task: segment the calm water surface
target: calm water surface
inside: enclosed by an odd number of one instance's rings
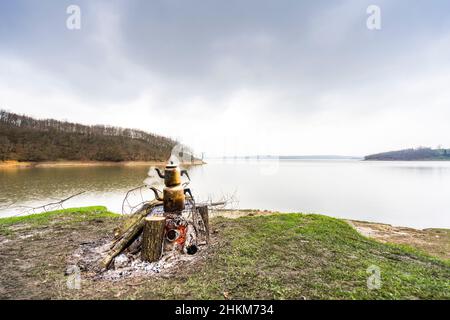
[[[337,217],[363,220],[422,228],[431,227],[450,228],[450,162],[379,162],[345,161],[216,161],[211,160],[207,165],[190,168],[191,188],[198,200],[219,199],[224,196],[234,195],[234,199],[238,201],[233,207],[276,210],[287,212],[321,213]],[[147,176],[148,167],[89,167],[87,168],[58,168],[0,169],[0,216],[9,216],[19,214],[25,210],[16,206],[35,206],[50,202],[55,198],[63,198],[81,191],[87,192],[65,203],[65,207],[96,205],[105,205],[112,211],[121,212],[122,201],[127,190],[140,185]],[[150,197],[150,193],[144,193],[144,197]]]

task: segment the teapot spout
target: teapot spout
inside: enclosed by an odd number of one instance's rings
[[[187,170],[181,170],[181,176],[185,175],[187,177],[190,182],[191,180]]]
[[[154,192],[156,200],[161,201],[163,201],[163,199],[160,195],[160,191],[154,187],[150,187],[150,189]]]

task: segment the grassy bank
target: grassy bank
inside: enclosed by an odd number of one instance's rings
[[[28,217],[0,219],[0,284],[0,298],[82,298],[95,299],[110,298],[133,299],[266,299],[450,299],[450,261],[430,256],[423,252],[404,245],[383,244],[365,237],[344,221],[320,215],[285,214],[245,217],[230,219],[219,217],[212,219],[213,243],[206,258],[187,268],[181,267],[179,272],[168,278],[159,277],[126,279],[115,282],[82,280],[82,290],[70,290],[66,288],[64,272],[67,258],[82,242],[91,241],[111,233],[117,222],[117,216],[110,213],[102,206],[49,213]],[[381,289],[369,291],[367,284],[369,266],[377,266],[381,272]]]

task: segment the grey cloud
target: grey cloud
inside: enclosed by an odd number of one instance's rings
[[[410,1],[397,1],[395,5],[385,1],[379,1],[383,9],[383,31],[374,34],[365,28],[365,8],[373,1],[317,1],[313,2],[291,1],[180,1],[77,1],[83,12],[83,29],[73,33],[64,28],[65,8],[74,1],[27,1],[16,4],[2,4],[8,11],[3,10],[2,20],[8,27],[2,26],[2,49],[19,55],[67,82],[68,87],[77,88],[89,96],[99,95],[107,98],[120,99],[119,91],[127,99],[146,88],[144,75],[156,75],[174,83],[172,88],[197,94],[227,94],[238,86],[277,87],[281,90],[313,90],[318,92],[392,76],[383,71],[383,66],[391,60],[405,55],[405,51],[412,55],[419,45],[417,40],[448,27],[444,11],[449,6],[443,2],[433,10],[419,1],[412,6]],[[103,40],[110,44],[104,47],[92,38],[105,36],[99,33],[99,26],[114,33],[112,38]],[[136,80],[131,74],[130,65],[137,65],[139,72]],[[117,15],[118,21],[102,21],[109,15]],[[429,19],[434,20],[430,28]]]
[[[430,57],[426,50],[449,35],[448,2],[438,0],[430,2],[401,0],[395,1],[350,0],[346,1],[248,0],[219,0],[86,1],[2,1],[0,5],[0,56],[13,56],[33,66],[37,73],[42,72],[54,78],[54,82],[35,84],[43,87],[57,83],[60,89],[78,97],[95,110],[111,103],[128,103],[147,93],[158,95],[157,108],[161,112],[183,107],[184,102],[195,97],[200,97],[209,104],[210,112],[221,112],[230,96],[242,89],[258,92],[274,92],[280,100],[266,109],[294,116],[300,113],[313,113],[324,108],[323,98],[337,94],[349,97],[354,94],[374,99],[383,91],[391,90],[395,83],[408,80],[416,72],[441,63],[443,69],[450,67],[448,59],[448,43],[441,44],[445,50]],[[70,4],[79,4],[82,9],[82,30],[69,32],[65,27],[65,8]],[[382,30],[376,33],[366,29],[366,9],[369,4],[379,4],[382,9]],[[373,110],[373,104],[361,104],[357,112]],[[332,108],[346,108],[346,103]]]

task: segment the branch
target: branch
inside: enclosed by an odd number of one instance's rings
[[[36,207],[22,206],[18,206],[13,209],[17,209],[22,208],[28,209],[25,211],[15,215],[16,216],[30,214],[30,212],[34,214],[39,212],[35,212],[38,211],[43,210],[44,212],[48,212],[49,207],[53,207],[53,209],[60,207],[62,209],[64,209],[63,204],[67,201],[75,197],[85,193],[87,191],[84,191],[77,193],[66,198],[65,198]]]

